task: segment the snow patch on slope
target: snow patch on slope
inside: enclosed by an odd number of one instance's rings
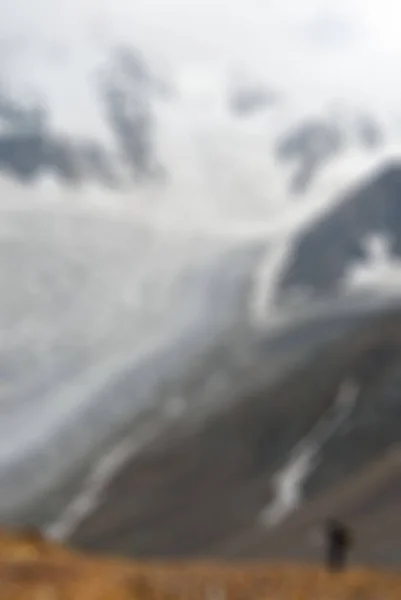
[[[303,499],[303,489],[306,481],[318,464],[318,455],[324,445],[336,432],[352,411],[358,398],[360,390],[358,383],[351,379],[343,381],[333,404],[304,439],[294,448],[288,461],[278,473],[273,477],[273,483],[275,490],[275,496],[273,500],[262,512],[259,517],[261,522],[268,527],[276,525],[299,507]]]

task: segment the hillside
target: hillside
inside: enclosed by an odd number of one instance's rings
[[[349,522],[356,540],[351,564],[388,568],[401,565],[400,473],[401,355],[400,261],[401,257],[401,121],[393,68],[367,22],[380,22],[380,14],[349,13],[344,4],[381,5],[332,1],[340,20],[322,15],[318,0],[302,0],[281,10],[282,2],[211,2],[172,0],[81,2],[15,2],[2,13],[0,88],[0,425],[0,524],[34,526],[53,540],[99,556],[99,563],[50,545],[31,535],[16,542],[16,553],[29,563],[13,565],[16,579],[52,578],[84,595],[124,595],[165,597],[216,596],[270,597],[269,586],[313,597],[313,587],[327,584],[312,566],[322,560],[321,523],[331,515]],[[132,560],[258,560],[311,565],[304,567],[176,566],[106,566],[106,555]],[[7,561],[15,538],[3,536]],[[211,577],[212,592],[195,583]],[[352,39],[362,48],[355,60]],[[355,585],[370,578],[355,574]],[[53,598],[50,587],[38,596]],[[335,43],[330,34],[343,30]]]
[[[346,276],[355,264],[369,260],[370,256],[369,239],[376,234],[380,234],[384,240],[387,260],[399,258],[401,253],[400,218],[400,204],[401,170],[400,163],[396,159],[373,172],[357,186],[352,187],[315,221],[311,223],[297,235],[287,263],[281,275],[279,289],[279,297],[301,289],[310,293],[322,293],[329,295],[335,292],[341,292]]]
[[[355,555],[355,562],[388,565],[399,564],[401,531],[398,516],[400,478],[399,471],[399,375],[401,371],[401,325],[399,309],[385,315],[371,316],[344,329],[337,325],[337,338],[328,344],[320,343],[315,351],[283,377],[272,383],[261,382],[212,414],[195,428],[180,422],[135,455],[109,480],[101,502],[73,533],[70,541],[85,550],[147,558],[226,557],[316,560],[321,550],[311,542],[325,517],[336,514],[349,521],[359,539],[373,539],[369,531],[379,527],[381,546],[361,544]],[[289,487],[289,501],[277,486],[277,477],[295,465],[300,475]],[[307,327],[285,341],[287,350],[299,341],[311,343],[313,330]],[[284,512],[273,530],[263,517],[278,502]],[[356,398],[343,406],[344,392],[357,390]],[[385,527],[382,513],[387,511],[389,525]],[[300,457],[306,463],[298,465],[294,462]]]
[[[0,537],[0,583],[2,600],[167,600],[211,599],[244,600],[253,598],[283,600],[365,600],[397,600],[401,594],[401,575],[357,569],[342,575],[333,575],[326,573],[318,567],[304,567],[300,565],[271,564],[187,563],[132,563],[115,560],[95,560],[89,557],[64,550],[29,533],[14,534],[1,532]]]

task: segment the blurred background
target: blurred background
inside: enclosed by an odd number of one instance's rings
[[[95,551],[149,557],[256,557],[312,559],[321,554],[321,525],[329,515],[345,519],[356,533],[355,560],[390,566],[401,562],[401,262],[401,34],[401,7],[396,0],[136,0],[59,0],[14,1],[11,6],[0,0],[0,330],[0,518],[3,523],[36,525],[52,538]]]

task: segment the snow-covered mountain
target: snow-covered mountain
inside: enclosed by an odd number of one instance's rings
[[[401,189],[401,162],[390,162],[367,178],[365,182],[343,196],[339,204],[329,209],[325,214],[302,231],[292,249],[292,255],[282,275],[281,288],[298,287],[310,292],[331,293],[337,289],[340,293],[346,282],[346,277],[350,275],[350,266],[355,267],[357,263],[367,264],[370,260],[378,272],[387,270],[387,277],[394,286],[398,284],[397,262],[400,255]]]
[[[398,301],[398,248],[401,237],[397,207],[401,166],[397,117],[370,103],[328,97],[308,104],[299,86],[288,86],[259,65],[254,74],[209,60],[168,61],[138,34],[138,47],[122,37],[124,43],[68,41],[59,55],[42,51],[50,45],[40,29],[34,45],[20,46],[0,68],[0,284],[0,386],[0,516],[10,521],[28,519],[60,537],[69,536],[95,510],[110,479],[138,451],[172,427],[197,427],[199,422],[254,387],[269,385],[341,331],[345,331],[369,310],[385,310],[389,301]],[[383,250],[375,263],[368,251],[373,237]],[[305,428],[321,414],[318,404]]]

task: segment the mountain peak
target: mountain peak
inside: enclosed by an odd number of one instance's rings
[[[366,260],[368,256],[367,245],[369,237],[378,234],[386,241],[390,254],[396,257],[401,257],[401,162],[393,160],[383,166],[374,173],[369,175],[358,187],[343,196],[341,202],[337,203],[317,220],[300,232],[296,239],[288,261],[281,278],[280,289],[282,294],[295,289],[309,290],[311,294],[330,293],[344,285],[347,274],[357,262]]]

